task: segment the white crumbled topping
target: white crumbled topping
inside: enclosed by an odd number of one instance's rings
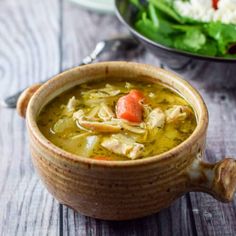
[[[212,21],[216,22],[219,21],[226,24],[233,23],[231,24],[236,24],[236,0],[219,0],[218,5],[218,9],[215,10],[212,5],[212,0],[192,0],[188,1],[176,0],[174,2],[174,6],[178,13],[183,16],[198,20],[205,22],[209,22]]]

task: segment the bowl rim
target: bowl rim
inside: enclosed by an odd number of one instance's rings
[[[221,62],[228,63],[234,63],[236,62],[236,58],[231,58],[217,57],[202,55],[189,52],[182,50],[177,49],[170,47],[164,45],[156,42],[148,38],[137,31],[133,28],[133,26],[126,21],[119,10],[118,5],[118,1],[120,0],[115,0],[115,13],[121,23],[123,23],[128,29],[136,38],[145,42],[155,47],[157,47],[163,50],[177,54],[181,56],[189,57],[193,59],[196,59],[214,62],[223,63]]]
[[[151,65],[132,62],[120,61],[111,61],[109,62],[101,62],[93,64],[81,66],[76,67],[63,72],[55,76],[40,87],[31,98],[27,108],[26,115],[26,120],[28,132],[32,134],[35,140],[47,150],[53,152],[58,157],[63,159],[72,161],[74,163],[80,163],[90,165],[94,165],[104,167],[132,167],[142,165],[150,164],[165,159],[169,159],[177,155],[187,149],[192,147],[195,142],[202,136],[206,133],[208,125],[208,112],[207,108],[203,99],[197,90],[185,80],[178,75],[172,72]],[[69,73],[73,74],[80,70],[87,70],[91,69],[96,70],[96,68],[103,67],[105,68],[110,65],[113,66],[129,67],[133,67],[137,66],[143,70],[156,70],[161,73],[167,77],[171,77],[183,86],[190,91],[191,95],[197,102],[201,112],[198,118],[197,126],[192,134],[185,140],[181,143],[175,147],[166,152],[157,155],[146,157],[142,159],[130,160],[119,161],[109,160],[99,160],[88,158],[71,153],[64,150],[55,145],[42,134],[38,127],[36,119],[34,119],[34,110],[33,108],[37,99],[41,92],[48,88],[52,87],[53,83],[58,80],[61,80],[65,75]],[[58,89],[54,91],[54,93],[59,90]],[[171,87],[176,90],[173,86]]]

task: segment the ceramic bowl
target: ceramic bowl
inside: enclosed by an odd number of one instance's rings
[[[126,220],[141,217],[155,213],[168,206],[181,195],[191,191],[200,191],[208,193],[219,200],[227,203],[232,200],[236,184],[236,162],[229,158],[214,164],[210,164],[203,161],[208,120],[208,112],[203,100],[197,91],[188,83],[176,74],[148,65],[126,62],[105,62],[96,64],[78,67],[59,74],[49,81],[41,86],[37,85],[26,90],[19,100],[17,108],[20,115],[25,116],[30,143],[30,148],[34,166],[40,178],[48,190],[59,202],[68,206],[87,216],[109,220]],[[110,82],[118,77],[133,80],[145,80],[164,83],[180,93],[192,106],[195,112],[197,120],[197,127],[191,136],[178,146],[162,154],[137,160],[121,161],[106,161],[94,160],[71,154],[54,145],[42,135],[37,125],[37,117],[42,108],[51,100],[62,92],[79,84],[100,79]]]

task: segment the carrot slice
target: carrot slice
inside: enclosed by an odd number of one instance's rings
[[[138,101],[145,99],[144,98],[144,94],[139,90],[134,89],[130,91],[129,95]]]
[[[138,100],[129,94],[120,98],[119,99],[117,103],[116,114],[117,112],[117,117],[123,119],[133,122],[141,122],[142,120],[142,107]]]

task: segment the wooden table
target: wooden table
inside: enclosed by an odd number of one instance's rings
[[[30,157],[29,149],[24,120],[18,117],[15,110],[0,109],[0,235],[4,236],[15,235],[136,235],[144,236],[149,235],[236,235],[236,197],[232,204],[224,204],[220,203],[207,194],[197,193],[187,194],[171,205],[171,207],[151,216],[141,219],[125,222],[112,222],[97,220],[83,216],[66,207],[61,205],[48,193],[35,173]],[[52,76],[67,68],[77,65],[91,51],[98,40],[111,37],[126,31],[114,16],[100,15],[80,9],[77,5],[61,0],[0,0],[0,95],[4,96],[14,92],[21,88]],[[236,93],[233,89],[228,90],[209,86],[209,81],[214,82],[210,74],[207,83],[198,79],[201,75],[201,71],[209,70],[207,63],[203,63],[197,72],[189,71],[183,74],[194,86],[198,88],[205,100],[209,109],[210,119],[206,157],[210,161],[220,160],[225,156],[236,156]],[[139,55],[106,55],[100,60],[112,60],[123,59],[159,65],[159,61],[147,52]]]

